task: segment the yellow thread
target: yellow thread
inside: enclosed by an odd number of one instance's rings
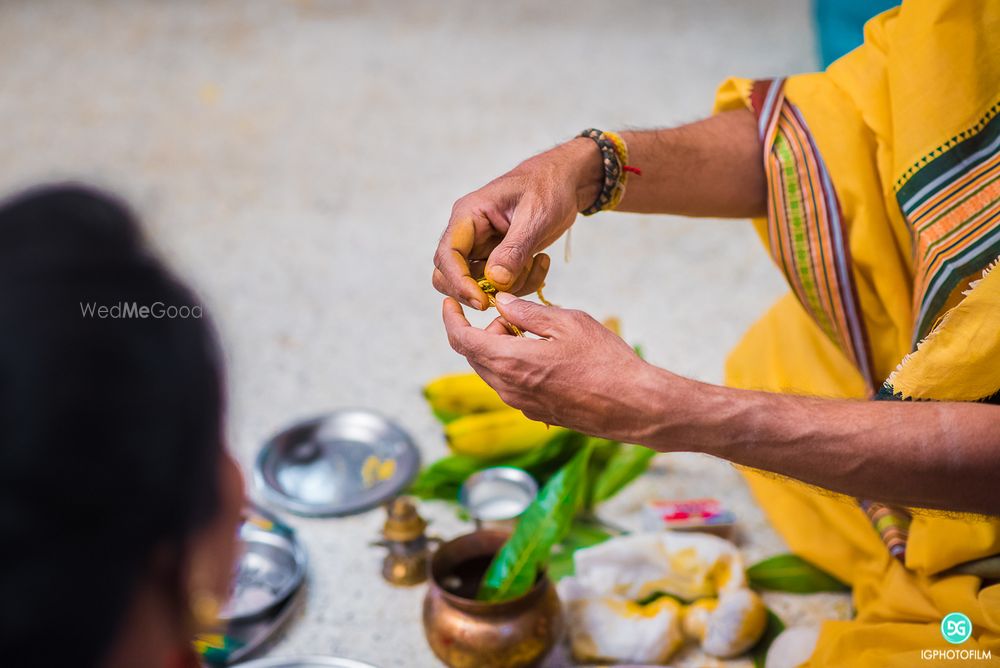
[[[491,306],[496,307],[496,301],[494,296],[497,292],[495,285],[485,277],[476,280],[479,286],[487,296]],[[511,323],[504,321],[508,329],[515,335],[519,337],[524,337],[523,332],[516,326]],[[552,303],[545,298],[542,292],[543,285],[537,289],[536,293],[540,301],[547,306],[552,306]],[[544,423],[547,429],[551,426],[547,423]]]
[[[627,145],[623,138],[615,132],[604,132],[604,136],[608,138],[614,146],[621,164],[621,171],[618,182],[613,189],[608,203],[603,210],[613,210],[617,208],[624,196],[628,178],[628,173],[624,168],[629,162],[629,155]]]
[[[477,280],[479,286],[487,296],[489,301],[490,306],[495,308],[497,304],[496,303],[495,295],[497,291],[496,287],[485,277]],[[505,321],[505,324],[510,331],[515,335],[520,337],[524,336],[523,332],[517,327],[511,323]]]
[[[489,279],[484,277],[477,280],[477,283],[480,288],[487,296],[489,301],[489,305],[495,308],[496,304],[495,294],[498,292],[496,288]],[[542,290],[544,283],[536,290],[536,294],[540,302],[547,306],[553,306],[554,304],[545,298]],[[523,332],[515,325],[505,321],[507,328],[515,335],[520,337],[524,336]]]
[[[627,145],[622,137],[616,133],[607,131],[603,133],[607,138],[611,140],[619,154],[619,158],[622,162],[622,166],[628,164],[629,160],[629,155]]]

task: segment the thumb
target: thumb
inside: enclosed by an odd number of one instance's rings
[[[541,226],[532,220],[532,207],[525,202],[521,202],[512,216],[510,225],[505,236],[489,256],[485,270],[485,275],[496,287],[498,291],[509,290],[515,283],[520,275],[528,269],[536,247]]]
[[[554,335],[556,324],[555,312],[559,310],[558,307],[545,306],[521,299],[509,293],[501,292],[496,295],[497,309],[506,321],[525,331],[546,337]]]

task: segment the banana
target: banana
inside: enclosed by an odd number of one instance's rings
[[[559,427],[549,427],[542,423],[529,420],[519,411],[508,408],[500,410],[462,416],[445,425],[444,429],[447,442],[451,450],[455,453],[485,459],[495,459],[519,454],[541,445],[565,430]]]
[[[435,415],[443,422],[447,423],[460,416],[508,408],[496,392],[475,373],[467,374],[451,374],[440,377],[427,384],[424,388],[424,395]]]

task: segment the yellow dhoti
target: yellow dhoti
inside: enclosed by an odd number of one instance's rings
[[[744,476],[768,518],[793,551],[852,586],[856,618],[851,621],[836,621],[824,623],[816,650],[808,666],[911,667],[937,664],[920,656],[923,649],[955,649],[943,640],[940,628],[942,616],[955,610],[969,616],[977,635],[960,646],[964,650],[988,650],[1000,665],[1000,585],[983,588],[980,578],[969,575],[940,576],[926,575],[928,565],[940,567],[949,561],[957,563],[1000,551],[995,543],[998,534],[995,523],[919,516],[914,519],[907,558],[923,565],[919,572],[908,568],[891,556],[857,501],[791,481],[748,470]],[[816,326],[791,294],[781,300],[750,329],[726,362],[726,384],[739,388],[838,398],[864,398],[865,387],[856,370]],[[953,660],[941,660],[940,665],[957,665]],[[969,539],[978,534],[978,543]]]
[[[728,80],[718,91],[716,110],[751,109],[757,116],[768,182],[768,216],[753,222],[792,290],[750,329],[726,363],[726,384],[741,388],[836,398],[870,399],[883,387],[880,398],[997,401],[1000,392],[1000,269],[974,283],[1000,254],[1000,58],[1000,3],[969,0],[940,1],[910,0],[873,20],[866,27],[865,44],[821,73],[767,81]],[[933,659],[932,650],[988,651],[1000,665],[1000,587],[950,569],[1000,553],[1000,523],[996,519],[949,516],[916,510],[907,532],[881,536],[857,501],[766,474],[745,473],[756,498],[791,550],[852,585],[856,619],[825,623],[809,666],[888,666],[959,665],[953,660]],[[959,646],[947,643],[939,626],[949,612],[963,612],[972,622],[973,636]]]

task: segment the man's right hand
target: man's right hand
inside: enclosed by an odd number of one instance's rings
[[[536,291],[544,282],[550,263],[548,255],[540,252],[559,238],[573,223],[579,211],[589,206],[596,199],[603,174],[600,151],[591,139],[577,138],[526,161],[508,173],[460,199],[454,204],[450,220],[435,254],[433,280],[435,288],[471,307],[483,310],[488,307],[488,300],[475,280],[485,276],[501,291],[522,295]]]

